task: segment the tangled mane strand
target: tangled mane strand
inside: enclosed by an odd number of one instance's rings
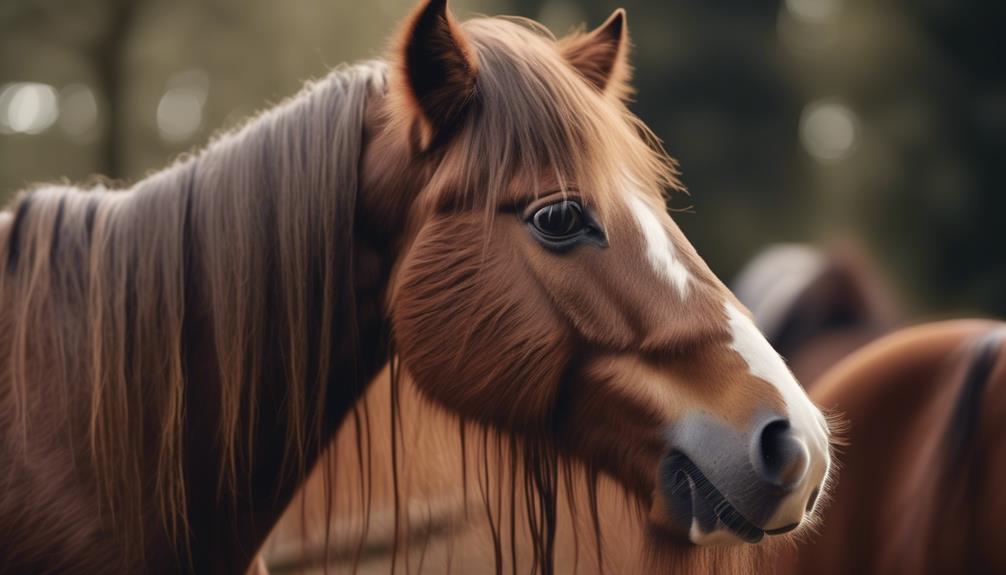
[[[544,438],[512,436],[450,412],[424,398],[403,371],[392,377],[387,371],[360,403],[370,408],[377,441],[372,444],[376,468],[365,472],[366,487],[376,490],[373,508],[343,486],[336,528],[319,541],[320,530],[298,532],[335,549],[334,555],[317,545],[307,558],[292,545],[278,549],[276,568],[288,569],[339,565],[342,569],[359,568],[361,559],[381,558],[397,572],[422,572],[423,561],[433,556],[433,571],[476,568],[495,573],[556,573],[572,566],[572,572],[621,573],[627,567],[616,560],[629,561],[642,572],[727,574],[771,571],[775,551],[792,543],[790,538],[733,548],[701,548],[647,531],[648,507],[610,478],[585,463],[567,458],[558,446]],[[358,471],[344,452],[365,437],[347,421],[347,434],[339,434],[340,451],[330,451],[326,456],[339,461],[340,478],[351,479]],[[372,539],[361,533],[373,510],[378,517]],[[315,526],[323,527],[332,515],[314,512]],[[464,542],[460,557],[456,556],[456,540]],[[640,551],[640,555],[625,555],[627,549]]]
[[[598,473],[565,456],[548,435],[515,436],[447,411],[416,393],[406,374],[394,359],[388,374],[390,381],[389,411],[378,411],[390,421],[374,420],[382,427],[389,423],[391,488],[392,507],[394,511],[393,539],[390,548],[392,572],[394,572],[398,554],[403,551],[407,573],[411,567],[409,548],[415,542],[408,539],[416,532],[410,527],[411,514],[405,512],[402,501],[409,498],[408,486],[400,480],[411,464],[403,435],[407,424],[403,421],[402,394],[408,391],[410,401],[417,403],[405,411],[412,425],[418,425],[424,414],[447,423],[446,427],[457,431],[457,456],[464,509],[462,524],[467,523],[469,505],[473,504],[483,512],[493,555],[493,571],[498,574],[504,573],[509,559],[509,569],[517,572],[522,560],[530,560],[531,572],[547,575],[555,572],[556,533],[559,523],[558,503],[562,486],[573,520],[574,540],[578,540],[576,521],[579,505],[575,495],[575,482],[582,481],[591,502],[596,503]],[[595,504],[590,510],[593,524],[597,526],[595,543],[598,562],[602,561],[600,522]],[[531,557],[522,557],[518,552],[522,534],[527,534]],[[421,529],[418,535],[429,539],[429,529]],[[369,504],[363,512],[365,522],[371,511]],[[427,540],[421,548],[420,565],[426,550]],[[368,474],[366,480],[368,485],[375,479]],[[362,440],[357,429],[356,442]]]
[[[187,447],[205,449],[221,458],[216,498],[248,497],[252,472],[260,466],[252,457],[263,416],[286,444],[281,474],[303,477],[314,456],[324,447],[326,393],[330,385],[352,385],[356,345],[352,267],[352,239],[364,109],[369,94],[384,91],[386,68],[381,62],[341,68],[238,129],[220,136],[205,149],[123,191],[46,186],[22,193],[8,212],[0,213],[0,304],[0,400],[0,428],[9,433],[20,457],[47,461],[53,445],[69,440],[73,459],[66,467],[96,506],[125,548],[127,568],[144,564],[144,542],[154,536],[143,525],[161,524],[183,562],[189,542],[187,475],[198,471],[187,467]],[[208,430],[190,428],[190,413],[207,413],[220,424]],[[265,396],[264,381],[285,381],[288,388]],[[263,402],[285,407],[284,417],[263,414]],[[218,387],[192,384],[193,377],[217,381]],[[202,431],[216,436],[209,442],[193,435]],[[213,360],[207,365],[192,365],[196,356]]]

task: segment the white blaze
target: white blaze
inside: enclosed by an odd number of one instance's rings
[[[647,244],[646,249],[647,257],[657,274],[673,285],[682,297],[687,297],[689,290],[690,273],[676,256],[676,250],[669,238],[666,230],[649,205],[641,198],[633,194],[629,194],[629,207],[638,224]]]
[[[804,489],[809,490],[818,486],[827,475],[830,465],[827,424],[819,409],[813,404],[779,355],[760,332],[751,319],[732,303],[727,302],[725,306],[732,338],[731,347],[747,364],[751,374],[773,385],[780,393],[786,405],[790,425],[795,434],[806,443],[811,455],[811,463]],[[801,494],[795,493],[780,507],[772,521],[780,517],[800,517],[804,509],[794,509],[795,505],[803,505],[807,498],[796,496]],[[770,521],[766,528],[778,527]]]
[[[739,310],[733,303],[725,303],[732,337],[731,347],[744,359],[753,375],[770,383],[778,389],[789,409],[796,413],[790,413],[791,424],[804,431],[822,426],[825,422],[819,411],[811,402],[782,359],[761,333],[750,318]],[[807,426],[798,426],[805,422]]]

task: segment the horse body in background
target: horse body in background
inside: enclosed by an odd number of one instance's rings
[[[817,403],[842,414],[849,424],[848,445],[840,449],[843,478],[835,493],[836,504],[825,510],[819,531],[786,560],[792,573],[1006,573],[1006,555],[997,540],[1006,504],[998,486],[1006,484],[1006,429],[999,423],[1006,412],[1006,375],[1003,325],[989,322],[946,322],[908,328],[880,340],[902,322],[889,289],[860,252],[846,248],[827,255],[805,247],[788,245],[768,249],[747,267],[734,287],[776,349],[783,354]],[[846,363],[834,364],[855,351]]]
[[[1006,554],[1001,535],[1006,499],[1002,487],[1006,482],[1006,324],[975,320],[942,322],[904,329],[869,345],[824,375],[815,385],[812,395],[821,405],[842,411],[848,420],[847,446],[840,449],[842,479],[834,493],[834,504],[824,512],[818,533],[782,562],[779,572],[893,574],[1006,573]]]
[[[763,249],[739,273],[732,286],[739,299],[751,310],[757,324],[777,351],[784,357],[798,379],[806,386],[812,386],[831,367],[858,349],[897,328],[905,321],[891,288],[863,251],[847,245],[825,250],[802,244],[776,244]]]
[[[806,526],[830,471],[828,424],[730,292],[708,269],[665,211],[662,193],[675,185],[673,163],[624,104],[629,70],[624,12],[617,12],[599,30],[556,40],[529,22],[481,18],[458,25],[442,0],[428,0],[408,20],[388,62],[342,69],[192,156],[122,192],[43,187],[23,195],[0,222],[0,462],[5,482],[0,497],[0,571],[111,573],[149,571],[234,572],[244,570],[340,424],[361,418],[358,400],[384,361],[409,372],[419,393],[490,437],[505,437],[509,487],[523,490],[523,510],[504,504],[512,531],[519,516],[530,533],[523,553],[545,573],[555,569],[560,481],[575,477],[611,476],[652,534],[645,547],[688,566],[698,546],[757,541]],[[703,552],[735,556],[740,569],[757,554],[757,546]]]

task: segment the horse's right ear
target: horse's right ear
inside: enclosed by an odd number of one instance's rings
[[[399,63],[401,75],[405,84],[404,89],[422,118],[427,134],[426,140],[452,128],[465,112],[475,94],[477,73],[475,61],[465,38],[446,5],[446,0],[425,0],[408,21],[399,47]]]

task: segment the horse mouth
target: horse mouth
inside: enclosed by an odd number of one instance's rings
[[[674,451],[663,460],[660,469],[662,493],[667,513],[679,527],[689,533],[690,539],[695,542],[696,529],[700,533],[711,534],[724,529],[746,543],[760,543],[767,531],[758,527],[740,513],[705,475],[691,459],[682,453]],[[782,530],[768,531],[770,535]]]

